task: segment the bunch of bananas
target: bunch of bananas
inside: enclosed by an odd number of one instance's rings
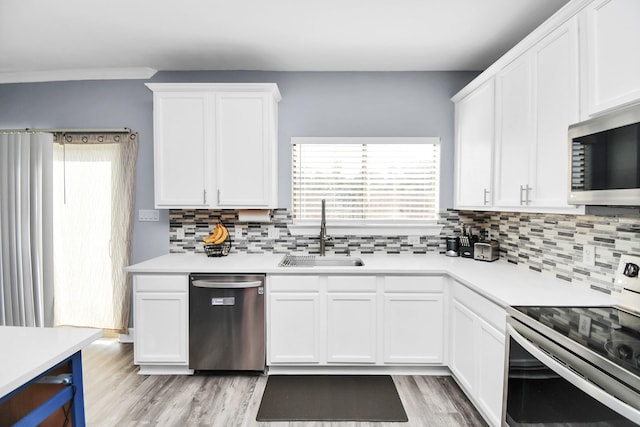
[[[220,223],[218,223],[211,234],[207,237],[202,240],[207,244],[220,244],[224,242],[227,238],[229,234],[226,227]]]

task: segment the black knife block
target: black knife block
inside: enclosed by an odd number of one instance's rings
[[[470,258],[474,259],[474,244],[479,241],[478,236],[473,235],[471,236],[460,236],[460,244],[459,248],[461,257]]]

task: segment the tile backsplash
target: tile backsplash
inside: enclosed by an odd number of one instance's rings
[[[228,228],[232,241],[231,253],[283,253],[318,254],[319,250],[318,238],[314,236],[292,236],[286,226],[292,222],[290,212],[286,209],[273,209],[271,213],[271,222],[263,223],[239,222],[237,210],[170,210],[170,253],[191,252],[204,252],[202,239],[210,234],[216,221],[220,221]],[[355,254],[392,253],[406,253],[423,254],[427,252],[445,253],[445,236],[454,233],[454,229],[459,228],[460,220],[456,211],[447,211],[442,213],[440,223],[444,226],[441,236],[422,236],[419,244],[408,244],[408,236],[332,236],[333,240],[327,243],[326,254],[344,254],[348,251]],[[275,239],[269,238],[268,227],[276,227],[279,231],[279,238]],[[235,239],[235,228],[242,228],[242,239]],[[184,233],[185,239],[176,238],[180,227]]]
[[[439,236],[421,236],[419,244],[410,244],[407,236],[334,236],[332,241],[327,244],[327,254],[372,254],[376,253],[397,254],[401,253],[422,254],[429,252],[444,254],[446,235],[459,234],[461,223],[471,227],[476,233],[481,232],[483,237],[499,240],[501,257],[518,266],[550,275],[566,281],[579,283],[607,293],[619,291],[613,286],[613,276],[621,254],[626,253],[640,255],[640,218],[636,216],[582,216],[522,213],[462,211],[449,210],[441,212],[439,223],[444,226]],[[292,221],[290,212],[286,209],[271,210],[271,223],[239,222],[237,210],[170,210],[170,253],[204,252],[202,239],[208,235],[217,221],[221,221],[229,230],[232,241],[231,253],[286,253],[317,254],[319,249],[318,239],[314,236],[291,236],[287,227]],[[588,266],[583,263],[582,251],[585,245],[593,245],[596,250],[595,266]],[[269,238],[268,227],[276,227],[279,232],[279,239]],[[242,229],[242,237],[236,240],[236,228]],[[178,239],[178,228],[184,233],[185,239]]]
[[[474,212],[460,211],[461,221],[487,230],[491,238],[499,241],[501,256],[511,262],[532,270],[552,275],[563,280],[579,283],[607,293],[621,291],[614,287],[614,276],[621,254],[640,255],[640,218],[636,216],[553,215],[549,214],[498,212]],[[586,244],[595,247],[595,266],[590,266],[583,264],[583,250]]]

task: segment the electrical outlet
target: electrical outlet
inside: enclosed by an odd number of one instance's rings
[[[419,245],[420,243],[420,236],[408,236],[408,244],[413,245]]]
[[[279,237],[279,230],[278,228],[274,226],[270,226],[268,229],[268,238],[273,239],[278,239]]]
[[[234,240],[241,240],[243,237],[243,230],[241,227],[237,226],[235,227],[234,236]]]
[[[583,264],[587,266],[595,266],[596,247],[592,245],[584,245],[583,250]]]
[[[176,231],[176,238],[179,240],[184,240],[185,238],[185,232],[183,228],[177,228]]]

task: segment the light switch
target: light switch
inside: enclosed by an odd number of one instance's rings
[[[140,209],[138,215],[138,220],[142,222],[148,222],[152,221],[155,222],[159,221],[159,211],[157,210],[150,210]]]

